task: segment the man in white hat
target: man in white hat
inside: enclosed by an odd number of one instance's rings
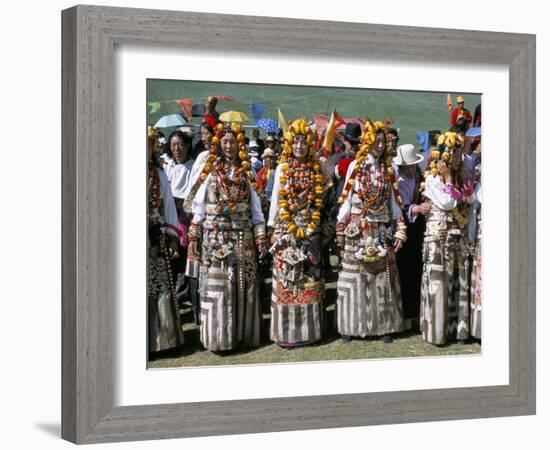
[[[397,257],[397,264],[401,285],[401,289],[403,300],[403,309],[405,320],[405,328],[417,327],[420,305],[420,294],[422,270],[422,253],[423,237],[425,229],[425,215],[431,210],[428,202],[422,202],[419,191],[422,175],[419,165],[424,159],[423,155],[417,153],[414,144],[405,144],[398,147],[396,151],[397,155],[393,160],[397,175],[398,189],[402,198],[404,219],[407,226],[407,239]]]
[[[259,158],[259,149],[260,147],[258,143],[254,140],[253,140],[249,142],[248,147],[248,153],[250,157],[251,164],[256,173],[259,171],[262,166],[262,162]]]

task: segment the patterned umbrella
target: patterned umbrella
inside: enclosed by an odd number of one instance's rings
[[[278,128],[278,123],[276,120],[267,118],[263,118],[256,121],[256,127],[264,129],[268,132],[276,132]]]
[[[219,116],[219,120],[223,122],[244,122],[249,121],[249,119],[247,115],[241,112],[237,111],[226,111]]]
[[[171,115],[166,115],[162,117],[158,120],[154,126],[156,128],[162,128],[177,127],[185,124],[186,122],[184,118],[179,114],[169,114]]]

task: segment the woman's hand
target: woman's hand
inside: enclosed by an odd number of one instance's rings
[[[430,204],[427,202],[425,202],[419,205],[415,205],[412,207],[412,211],[413,215],[417,216],[417,215],[421,214],[425,216],[430,212],[431,208]]]
[[[394,244],[394,252],[397,253],[400,251],[403,245],[403,241],[400,239],[395,239]]]

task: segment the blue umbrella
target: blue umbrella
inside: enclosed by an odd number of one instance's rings
[[[482,132],[481,127],[474,127],[476,128],[471,128],[466,132],[466,136],[469,137],[476,137],[481,136]]]
[[[169,114],[171,115],[166,115],[162,117],[158,120],[154,126],[156,128],[165,128],[182,126],[186,123],[185,119],[179,114]]]
[[[262,128],[266,130],[268,132],[277,132],[278,127],[278,123],[276,120],[267,118],[263,118],[256,121],[256,125],[258,128]]]

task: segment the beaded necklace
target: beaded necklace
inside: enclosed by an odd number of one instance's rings
[[[373,122],[367,117],[365,120],[365,128],[361,138],[362,142],[355,158],[356,163],[344,186],[342,194],[338,200],[339,204],[343,204],[348,196],[351,194],[356,184],[356,179],[358,185],[356,190],[362,201],[365,211],[375,212],[381,212],[390,199],[392,189],[398,208],[402,209],[402,199],[399,193],[397,181],[395,172],[392,166],[392,156],[387,146],[378,168],[377,169],[368,156],[368,155],[376,141],[377,134],[382,133],[386,136],[387,142],[387,128],[393,119]]]
[[[236,167],[232,179],[229,175],[231,165],[224,158],[220,157],[214,162],[214,173],[216,181],[216,187],[219,193],[224,195],[218,195],[218,200],[216,206],[216,210],[221,213],[224,212],[232,212],[236,211],[236,204],[247,196],[248,192],[248,184],[249,180],[247,172],[242,166]]]
[[[307,160],[299,161],[291,157],[288,162],[281,164],[281,175],[279,179],[280,186],[279,193],[279,221],[285,225],[288,232],[298,239],[302,239],[313,232],[318,228],[321,217],[320,210],[323,204],[323,198],[325,191],[323,184],[324,178],[320,171],[320,165]],[[302,218],[308,221],[306,226],[301,226],[296,223],[297,214],[300,209]]]
[[[153,165],[149,165],[148,170],[148,196],[149,206],[148,210],[149,218],[151,218],[153,214],[158,208],[161,202],[161,196],[160,181],[156,169]]]
[[[382,212],[384,208],[387,204],[390,197],[391,187],[390,177],[386,172],[384,162],[378,167],[365,160],[359,166],[357,173],[357,181],[358,187],[356,191],[362,201],[365,212],[378,213]]]

